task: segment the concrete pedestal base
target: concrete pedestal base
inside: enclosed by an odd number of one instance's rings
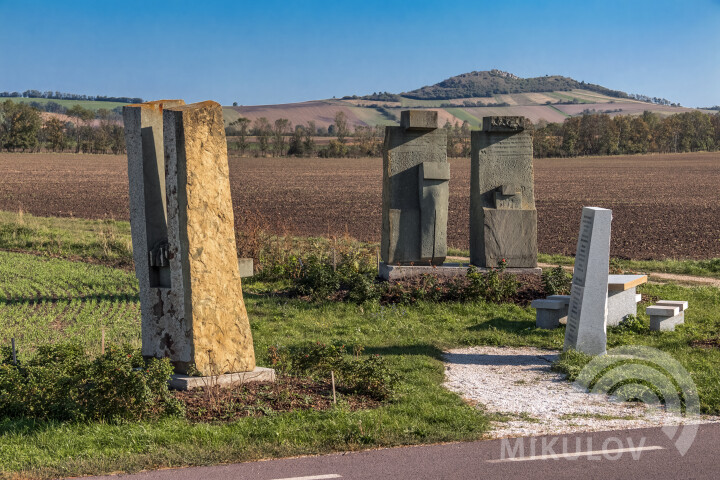
[[[173,375],[169,383],[169,388],[177,390],[188,390],[218,385],[221,386],[229,386],[252,382],[274,382],[276,377],[274,369],[262,367],[256,367],[254,370],[247,372],[232,373],[215,376],[208,376],[202,377],[177,374]]]
[[[446,263],[441,266],[408,266],[388,265],[384,263],[380,263],[379,272],[379,277],[384,280],[389,281],[395,281],[413,278],[427,274],[442,278],[449,278],[466,275],[469,264],[452,263]],[[542,269],[538,267],[533,268],[509,268],[505,269],[505,273],[520,275],[532,274],[538,276],[542,274]],[[492,269],[477,267],[478,272],[487,272]]]
[[[617,326],[629,315],[637,315],[637,301],[636,288],[634,287],[623,291],[608,291],[608,298],[607,307],[608,311],[607,318],[607,326]]]
[[[684,312],[680,312],[676,315],[671,317],[656,315],[650,315],[650,331],[674,331],[676,326],[684,324]]]

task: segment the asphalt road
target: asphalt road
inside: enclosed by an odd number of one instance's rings
[[[675,444],[682,436],[684,427],[679,427],[672,440],[659,428],[583,433],[549,437],[534,437],[396,448],[205,467],[161,470],[137,474],[95,478],[121,478],[125,480],[182,480],[191,479],[224,480],[246,480],[401,479],[421,480],[490,478],[494,480],[507,479],[630,479],[720,479],[720,424],[700,425],[694,440],[682,456]]]

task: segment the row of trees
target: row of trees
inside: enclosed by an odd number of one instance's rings
[[[380,154],[380,145],[382,141],[383,127],[355,126],[353,135],[349,127],[345,113],[341,111],[336,114],[333,123],[326,129],[318,128],[313,120],[294,127],[288,119],[280,118],[271,123],[263,116],[252,121],[244,116],[230,123],[226,131],[230,138],[229,147],[243,155],[252,149],[258,156],[307,156],[334,157],[359,156],[374,156]],[[334,136],[327,145],[320,147],[316,144],[315,137],[326,135]]]
[[[77,153],[123,153],[125,148],[123,127],[116,122],[113,115],[109,110],[101,109],[96,112],[76,105],[66,111],[73,121],[64,121],[55,116],[43,120],[40,112],[31,106],[23,103],[16,103],[8,100],[0,104],[0,147],[9,151],[37,152],[43,148],[54,152],[73,151]]]
[[[23,92],[0,92],[0,97],[8,98],[17,97],[51,99],[60,100],[103,101],[126,103],[141,103],[143,102],[142,98],[136,97],[123,97],[97,96],[92,96],[54,91],[48,91],[42,92],[38,90],[27,90]]]
[[[331,158],[381,156],[384,137],[384,126],[380,125],[373,126],[357,125],[351,131],[344,113],[339,111],[326,132],[335,137],[327,145],[321,146],[316,145],[315,137],[325,135],[326,131],[317,127],[315,122],[311,121],[294,127],[288,119],[280,118],[271,123],[263,116],[252,121],[244,116],[230,123],[226,130],[229,137],[229,147],[242,155],[250,153],[260,156],[315,156]],[[470,156],[470,124],[466,121],[461,124],[447,122],[444,126],[448,140],[448,156],[455,157]]]
[[[535,157],[568,157],[586,155],[601,155],[684,152],[720,150],[720,112],[712,115],[696,111],[677,114],[665,117],[647,111],[639,116],[620,115],[612,117],[604,113],[588,113],[567,119],[562,123],[548,123],[542,120],[531,127]],[[337,157],[381,156],[384,133],[384,126],[356,126],[351,130],[343,111],[336,113],[333,124],[327,129],[319,129],[313,120],[294,127],[288,119],[280,118],[271,123],[265,116],[252,120],[243,117],[231,122],[227,130],[230,149],[236,150],[242,155],[253,153],[260,156]],[[72,121],[65,121],[55,115],[43,120],[41,113],[30,105],[8,100],[0,104],[0,148],[10,151],[39,151],[43,148],[54,152],[73,151],[77,153],[123,153],[125,149],[123,129],[115,112],[105,109],[94,111],[75,105],[65,111]],[[449,157],[468,157],[470,153],[470,126],[467,122],[451,124],[447,121],[443,127],[447,135],[447,152]],[[315,137],[328,133],[334,136],[327,145],[318,145]]]
[[[612,117],[606,114],[587,114],[566,119],[564,123],[548,123],[541,121],[534,127],[533,135],[534,155],[538,157],[568,157],[584,155],[603,155],[708,151],[720,149],[720,113],[711,115],[696,111],[676,114],[665,117],[646,111],[640,116],[621,115]]]

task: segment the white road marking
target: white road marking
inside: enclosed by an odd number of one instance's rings
[[[290,477],[278,479],[272,479],[275,480],[318,480],[329,479],[342,478],[342,476],[337,474],[325,474],[321,475],[317,475],[297,477]]]
[[[487,463],[512,462],[527,461],[564,458],[571,458],[598,455],[605,455],[619,453],[644,451],[655,450],[661,450],[665,448],[661,446],[645,446],[643,447],[634,447],[614,449],[607,449],[582,452],[572,452],[557,454],[538,455],[525,457],[512,457],[501,459],[488,460]]]

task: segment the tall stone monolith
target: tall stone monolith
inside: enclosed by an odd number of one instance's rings
[[[449,189],[448,185],[450,174],[447,159],[447,134],[438,127],[437,112],[425,110],[401,111],[401,126],[386,127],[383,154],[383,179],[381,257],[384,263],[390,265],[439,265],[444,262],[447,250],[447,225]]]
[[[142,350],[145,357],[169,357],[180,374],[195,369],[203,376],[253,371],[255,367],[253,342],[242,294],[234,232],[234,224],[222,110],[219,104],[212,102],[184,105],[182,101],[166,101],[124,107],[128,151],[131,203],[131,223],[137,275],[140,281],[142,317]]]
[[[123,107],[123,114],[128,164],[131,235],[136,276],[138,280],[142,323],[142,350],[145,357],[171,356],[172,345],[161,344],[166,331],[166,343],[183,334],[172,330],[177,320],[167,313],[171,305],[178,303],[172,290],[169,259],[167,253],[168,241],[165,163],[163,147],[163,108],[185,104],[183,100],[161,100]]]
[[[496,267],[505,258],[507,268],[531,268],[537,266],[537,213],[535,209],[532,140],[529,132],[525,130],[525,119],[521,117],[493,117],[483,117],[482,130],[471,133],[471,181],[470,204],[470,263],[479,267]]]
[[[593,207],[583,207],[580,230],[578,238],[565,337],[564,350],[574,349],[590,355],[599,355],[606,353],[607,341],[606,332],[610,239],[612,210]]]

